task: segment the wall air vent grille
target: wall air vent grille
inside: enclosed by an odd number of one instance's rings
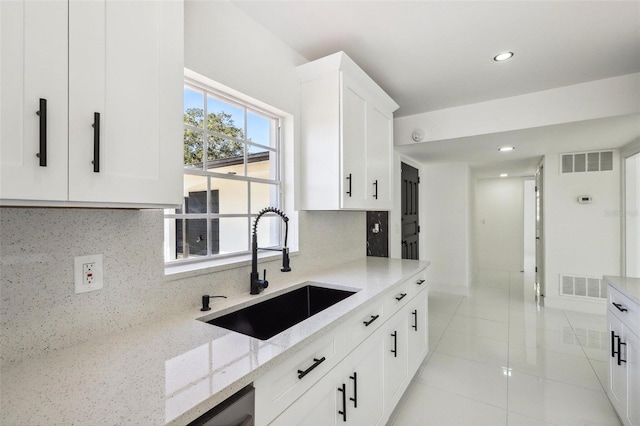
[[[560,275],[560,294],[564,296],[574,296],[583,298],[584,297],[598,299],[607,299],[607,288],[602,279],[591,277],[564,275]]]
[[[589,152],[581,153],[561,154],[561,173],[567,173],[591,172],[604,171],[609,171],[613,170],[613,151],[602,151],[600,152]]]

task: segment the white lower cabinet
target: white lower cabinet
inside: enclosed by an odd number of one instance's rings
[[[384,425],[406,389],[411,379],[426,356],[428,348],[427,293],[422,274],[411,278],[390,290],[380,298],[362,307],[353,318],[319,341],[275,367],[253,383],[256,389],[256,425],[290,426],[294,425],[315,426],[346,425],[367,426]],[[311,362],[328,353],[333,355],[301,381],[295,374],[305,362]],[[337,350],[331,351],[326,341],[345,342],[336,346]],[[286,387],[277,384],[291,381]]]
[[[640,307],[635,303],[615,289],[609,286],[608,290],[609,300],[607,316],[609,335],[609,374],[607,390],[607,394],[623,424],[627,426],[640,426],[640,329]]]
[[[349,425],[366,425],[371,426],[383,424],[383,346],[381,341],[373,336],[352,353],[336,368],[324,377],[271,423],[271,425],[289,426],[296,425],[312,426]]]

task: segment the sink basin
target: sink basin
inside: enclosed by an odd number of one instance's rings
[[[266,340],[350,296],[356,292],[312,285],[307,285],[297,289],[208,321],[207,323],[254,337],[261,340]]]

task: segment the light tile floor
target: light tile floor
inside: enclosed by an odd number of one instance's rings
[[[432,291],[429,296],[429,354],[401,401],[389,424],[395,426],[495,426],[499,425],[520,426],[570,426],[621,425],[605,393],[608,361],[606,317],[540,307],[536,304],[533,277],[517,272],[482,270],[478,274],[467,298]]]

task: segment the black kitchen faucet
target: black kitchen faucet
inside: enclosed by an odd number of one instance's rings
[[[257,269],[257,253],[258,249],[257,242],[257,225],[260,218],[267,213],[274,213],[281,217],[285,225],[285,230],[284,245],[280,248],[265,248],[261,250],[267,250],[282,251],[282,272],[290,272],[291,270],[289,263],[289,250],[287,246],[288,228],[288,217],[279,209],[272,207],[268,207],[261,210],[256,217],[253,225],[252,240],[252,270],[250,274],[250,294],[255,295],[260,293],[264,288],[268,287],[268,282],[266,279],[266,268],[263,273],[263,279],[260,279]]]

